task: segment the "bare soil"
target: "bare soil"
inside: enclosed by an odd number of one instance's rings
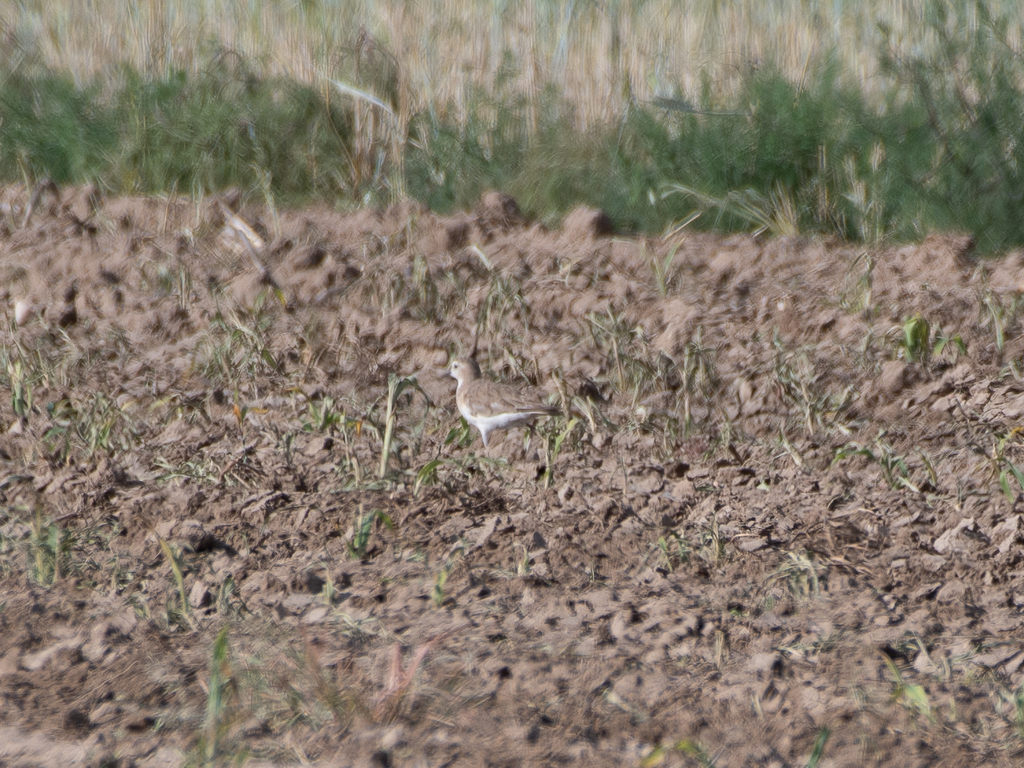
[[[342,215],[326,208],[286,211],[221,199],[106,199],[95,189],[46,190],[26,217],[30,195],[16,186],[0,191],[0,289],[3,293],[0,457],[0,765],[320,764],[324,765],[1011,766],[1024,761],[1024,503],[1016,469],[1024,465],[1021,303],[1024,254],[978,262],[967,237],[930,237],[917,246],[867,248],[813,239],[730,237],[684,231],[662,240],[615,236],[598,212],[577,210],[557,232],[523,220],[514,202],[491,194],[472,212],[444,219],[409,205]],[[486,376],[546,391],[564,415],[497,438],[488,451],[459,421],[452,380],[437,371],[474,345]]]

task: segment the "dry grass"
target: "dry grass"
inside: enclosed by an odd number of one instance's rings
[[[231,3],[224,0],[157,0],[142,4],[101,0],[85,5],[67,0],[52,3],[3,1],[0,16],[9,62],[21,67],[37,63],[72,72],[84,82],[125,62],[156,77],[178,69],[191,73],[208,62],[211,51],[255,62],[263,75],[282,75],[329,89],[330,79],[377,80],[379,96],[396,108],[399,125],[425,109],[443,111],[445,119],[465,120],[478,92],[523,95],[535,122],[543,89],[551,85],[572,104],[574,125],[581,130],[621,116],[631,102],[667,98],[699,99],[706,86],[726,96],[739,86],[748,65],[773,65],[794,82],[803,82],[809,64],[834,51],[841,69],[869,83],[879,78],[874,34],[880,22],[892,28],[894,40],[907,50],[931,45],[923,4],[889,0],[863,4],[848,0],[811,6],[792,0],[768,4],[747,0],[655,0],[645,3],[524,0],[517,3],[449,3],[433,0],[412,4],[395,0],[313,0],[290,3]],[[1021,17],[1024,13],[1010,2],[992,2],[990,11]],[[962,9],[968,28],[978,25],[973,5]],[[1019,43],[1019,32],[1011,23],[1010,43]],[[366,66],[381,69],[367,78]]]

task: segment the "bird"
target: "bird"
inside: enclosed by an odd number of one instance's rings
[[[465,420],[480,432],[485,449],[488,445],[488,436],[492,431],[532,425],[535,419],[542,416],[551,416],[560,413],[557,408],[543,403],[537,398],[510,385],[491,381],[483,377],[478,363],[471,357],[457,357],[449,366],[447,373],[457,380],[456,403],[459,411]]]

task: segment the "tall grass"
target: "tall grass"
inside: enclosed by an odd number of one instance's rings
[[[166,0],[138,6],[101,0],[87,16],[76,3],[0,5],[5,40],[0,56],[0,180],[49,176],[60,183],[93,180],[117,191],[201,193],[233,185],[292,203],[325,198],[359,204],[385,203],[406,193],[441,211],[472,205],[487,188],[508,191],[529,214],[553,221],[579,202],[599,206],[623,229],[658,232],[699,211],[699,227],[827,232],[868,240],[917,238],[934,229],[970,230],[988,251],[1024,242],[1019,176],[1024,73],[1020,44],[1024,10],[997,2],[833,3],[808,10],[806,4],[651,0],[645,3],[524,0],[509,4],[326,2],[250,4]]]
[[[116,0],[96,0],[86,5],[70,0],[5,0],[0,9],[8,42],[9,58],[71,72],[86,82],[122,62],[150,77],[164,77],[179,70],[196,75],[213,48],[222,47],[260,65],[261,76],[282,76],[312,85],[353,71],[355,59],[371,45],[381,45],[393,55],[401,73],[398,95],[406,117],[435,105],[449,105],[454,113],[445,117],[461,123],[478,89],[490,90],[510,58],[519,64],[508,86],[534,101],[549,83],[568,98],[576,128],[585,129],[620,116],[627,105],[661,96],[698,96],[706,77],[727,95],[739,88],[743,69],[752,64],[776,66],[789,80],[800,81],[809,61],[838,49],[843,70],[868,78],[877,72],[877,51],[873,44],[877,21],[884,21],[912,47],[926,41],[921,4],[904,0],[843,0],[809,5],[802,0],[664,0],[591,2],[587,0],[534,0],[469,2],[382,0],[304,0],[287,3],[231,2],[227,0],[154,0],[139,4]],[[991,7],[1015,9],[1015,3],[1001,2]]]

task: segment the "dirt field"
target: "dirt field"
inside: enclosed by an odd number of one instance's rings
[[[3,397],[0,416],[0,766],[267,764],[414,766],[1015,766],[1024,760],[1024,456],[1021,316],[1024,254],[981,264],[966,237],[932,237],[913,247],[866,249],[841,243],[680,233],[663,241],[614,236],[595,212],[576,211],[556,233],[522,220],[513,201],[492,195],[467,215],[443,219],[413,207],[343,215],[324,209],[279,212],[226,197],[206,200],[104,199],[94,189],[46,191],[27,217],[28,193],[0,190]],[[564,414],[483,444],[459,423],[452,380],[437,372],[475,342],[486,376],[543,390]]]

